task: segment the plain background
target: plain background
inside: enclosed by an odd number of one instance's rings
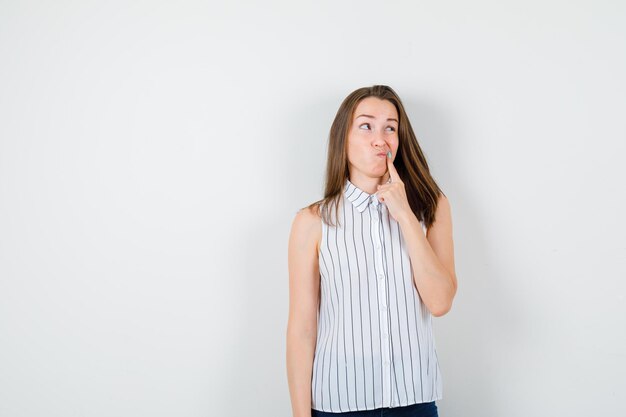
[[[342,98],[358,87],[379,83],[391,85],[402,96],[434,176],[451,201],[459,289],[451,312],[433,320],[444,383],[444,399],[438,402],[441,417],[626,416],[626,262],[624,164],[626,145],[626,3],[619,1],[541,1],[354,2],[0,1],[0,416],[291,416],[285,366],[285,334],[288,310],[287,241],[296,210],[322,197],[328,129]]]

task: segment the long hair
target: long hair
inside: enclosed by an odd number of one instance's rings
[[[357,89],[347,96],[340,106],[330,129],[327,160],[324,198],[311,204],[307,208],[312,209],[329,225],[336,226],[332,216],[339,223],[338,212],[346,181],[349,177],[347,150],[347,139],[348,133],[351,128],[354,112],[360,101],[368,97],[374,97],[391,102],[396,108],[399,118],[399,124],[398,133],[399,145],[394,164],[399,175],[404,184],[409,204],[414,214],[428,229],[434,222],[438,199],[442,192],[431,175],[426,159],[419,145],[403,105],[399,97],[391,87],[384,85],[376,85]]]

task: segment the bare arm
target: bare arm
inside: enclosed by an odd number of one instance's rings
[[[445,314],[450,310],[457,288],[457,280],[455,271],[451,213],[449,201],[445,196],[441,195],[438,204],[434,223],[428,230],[428,237],[424,236],[420,223],[413,213],[408,214],[398,219],[399,224],[406,242],[413,269],[415,284],[423,301],[432,314],[437,317]]]
[[[434,222],[428,230],[427,237],[423,233],[422,227],[412,210],[408,201],[404,184],[393,163],[390,152],[387,159],[387,165],[391,182],[378,185],[378,198],[386,204],[392,217],[398,222],[407,246],[407,251],[411,261],[415,285],[423,302],[434,316],[442,316],[450,310],[457,288],[457,279],[455,273],[451,214],[450,205],[445,195],[441,194],[438,201]]]
[[[286,352],[288,381],[292,407],[293,417],[311,417],[311,388],[312,368],[317,336],[317,315],[319,304],[319,286],[320,282],[318,258],[318,243],[321,239],[321,219],[314,213],[306,208],[298,212],[293,220],[289,243],[288,255],[289,273],[289,315],[286,338],[287,344]]]

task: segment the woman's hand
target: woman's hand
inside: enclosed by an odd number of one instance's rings
[[[404,185],[399,176],[392,161],[391,155],[389,152],[387,159],[387,165],[390,178],[390,182],[386,184],[378,185],[378,190],[376,194],[379,200],[384,203],[387,207],[391,216],[397,221],[403,217],[413,214],[408,201]]]

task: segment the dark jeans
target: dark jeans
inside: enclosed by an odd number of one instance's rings
[[[380,408],[372,410],[357,411],[338,413],[325,412],[312,409],[312,417],[378,417],[438,417],[437,407],[434,400],[433,402],[424,403],[420,403],[402,407],[384,408]]]

